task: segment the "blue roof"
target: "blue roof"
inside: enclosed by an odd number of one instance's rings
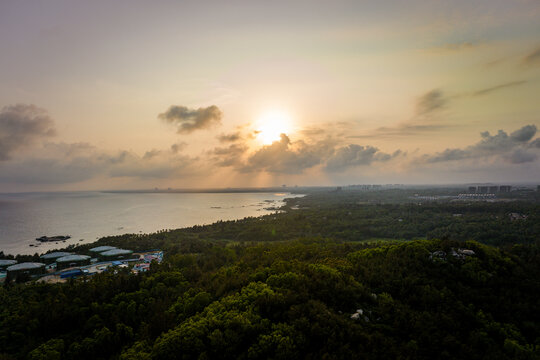
[[[78,274],[82,273],[82,270],[80,269],[70,269],[72,270],[68,270],[60,273],[62,275]]]

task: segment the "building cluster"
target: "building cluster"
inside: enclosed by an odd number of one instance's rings
[[[528,217],[529,216],[519,213],[513,212],[508,214],[509,218],[511,221],[522,220],[526,220]]]
[[[487,186],[469,186],[467,191],[471,194],[484,194],[507,193],[511,192],[512,188],[512,186],[508,185],[493,185]]]
[[[380,190],[384,187],[382,186],[384,185],[374,184],[360,184],[356,185],[349,185],[346,187],[355,190]],[[403,185],[397,184],[388,184],[384,186],[385,187],[400,187]]]
[[[466,193],[464,194],[459,194],[457,198],[459,200],[481,200],[492,199],[496,198],[496,195],[492,193]]]
[[[99,246],[89,250],[89,255],[66,252],[52,252],[40,256],[40,262],[27,262],[19,263],[15,260],[5,259],[0,259],[0,282],[20,279],[27,280],[38,278],[42,281],[49,282],[59,282],[85,275],[93,275],[115,267],[124,268],[131,267],[132,272],[136,273],[141,272],[148,271],[153,260],[159,263],[163,260],[163,251],[157,250],[135,253],[132,250],[122,249],[110,246]]]
[[[448,256],[450,256],[457,259],[463,260],[467,257],[476,255],[474,251],[475,250],[459,248],[457,249],[451,248],[449,252],[448,253],[444,251],[440,250],[436,251],[430,253],[429,258],[429,259],[433,261],[438,260],[446,261],[448,258]]]

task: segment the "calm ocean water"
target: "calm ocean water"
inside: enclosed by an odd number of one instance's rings
[[[274,206],[281,206],[284,198],[298,196],[287,194],[261,193],[115,193],[89,192],[66,193],[0,194],[0,250],[7,254],[29,254],[45,252],[50,249],[60,248],[72,244],[79,244],[92,242],[103,236],[130,233],[149,233],[164,229],[173,229],[201,224],[207,224],[220,220],[240,219],[249,216],[259,216],[274,212],[263,208]],[[64,243],[43,243],[38,247],[30,247],[29,244],[38,244],[35,238],[43,235],[49,236],[58,235],[69,235],[73,237]]]

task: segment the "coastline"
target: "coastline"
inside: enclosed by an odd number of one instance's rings
[[[283,207],[285,199],[303,196],[299,194],[269,192],[265,193],[173,193],[170,197],[165,194],[137,193],[78,192],[59,194],[40,194],[9,196],[11,204],[21,202],[25,206],[32,206],[25,203],[36,200],[46,204],[29,212],[33,219],[25,219],[27,223],[14,229],[4,226],[0,232],[0,251],[6,254],[32,255],[36,253],[41,254],[51,250],[92,243],[104,237],[115,236],[126,234],[149,234],[164,230],[180,229],[196,225],[209,225],[218,221],[237,220],[247,217],[255,217],[272,213]],[[66,241],[41,243],[35,240],[38,236],[70,233],[73,237]],[[57,213],[54,211],[57,197],[61,199]],[[12,224],[21,219],[14,219],[15,215],[10,213]],[[35,225],[36,230],[27,229]],[[16,234],[10,236],[9,229]],[[42,223],[33,225],[32,221]],[[6,213],[8,209],[0,209]]]

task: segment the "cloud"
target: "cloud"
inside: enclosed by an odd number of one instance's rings
[[[146,152],[145,153],[143,157],[143,159],[148,160],[154,158],[162,153],[161,151],[156,149],[153,149]]]
[[[93,164],[89,164],[87,159],[74,159],[67,161],[63,159],[39,157],[41,158],[31,158],[16,162],[9,163],[3,166],[0,175],[0,183],[29,184],[39,184],[43,185],[50,184],[64,184],[80,182],[90,179],[98,175]]]
[[[176,153],[175,154],[183,150],[187,147],[188,144],[185,142],[180,142],[178,143],[172,144],[170,148],[172,153]]]
[[[308,137],[325,136],[327,135],[328,131],[328,130],[318,127],[309,127],[311,128],[306,128],[302,130],[301,131],[302,134]]]
[[[529,152],[523,149],[518,149],[513,152],[512,152],[508,158],[509,162],[513,164],[519,164],[532,162],[536,160],[537,158],[537,154]]]
[[[407,123],[403,123],[393,127],[381,127],[377,128],[375,132],[367,135],[356,135],[346,136],[349,138],[361,138],[384,137],[407,136],[412,136],[417,135],[421,133],[431,132],[447,128],[451,125],[445,123],[433,124],[423,124]]]
[[[281,134],[280,140],[264,146],[248,156],[246,161],[238,160],[240,154],[231,154],[235,162],[227,163],[234,165],[236,170],[243,172],[254,172],[265,171],[270,173],[289,174],[300,174],[309,169],[320,166],[325,172],[334,172],[343,171],[348,168],[371,165],[372,163],[388,161],[402,153],[398,150],[393,154],[384,153],[375,147],[352,144],[340,147],[335,139],[329,138],[308,143],[302,140],[293,141],[285,134]]]
[[[82,155],[87,154],[96,150],[94,146],[88,143],[84,142],[70,143],[61,142],[59,143],[47,142],[43,144],[44,152],[51,152],[59,154],[63,154],[69,157]]]
[[[463,41],[465,42],[461,42],[447,43],[440,46],[436,46],[429,49],[430,50],[437,52],[456,52],[460,51],[467,50],[480,46],[480,44],[471,42],[469,41]]]
[[[486,131],[481,133],[481,140],[477,143],[462,149],[457,148],[451,149],[447,149],[441,152],[430,155],[424,155],[421,160],[422,162],[433,163],[459,160],[479,158],[498,157],[503,161],[514,164],[519,164],[536,160],[537,155],[531,151],[537,147],[538,138],[534,141],[530,141],[536,134],[538,128],[534,125],[527,125],[509,134],[502,130],[498,130],[497,134],[493,135]]]
[[[523,59],[523,63],[526,65],[539,65],[540,63],[540,47],[539,47],[529,54]]]
[[[313,167],[322,163],[333,153],[334,145],[330,140],[322,141],[312,144],[308,144],[303,141],[291,142],[290,138],[285,134],[281,134],[280,140],[274,142],[270,145],[263,146],[249,157],[247,161],[239,170],[243,172],[261,171],[265,171],[273,173],[279,173],[296,174],[301,173],[306,169]]]
[[[448,101],[444,96],[442,91],[439,89],[434,89],[424,94],[418,98],[416,105],[416,115],[423,116],[431,114],[444,108]]]
[[[185,178],[200,173],[198,158],[180,155],[171,150],[163,150],[153,149],[146,152],[141,156],[129,151],[106,152],[87,143],[49,143],[44,144],[41,148],[30,157],[2,163],[0,174],[0,183],[31,184],[63,184],[76,183],[98,178],[110,179],[117,178],[143,179],[164,179]]]
[[[243,144],[232,144],[227,147],[217,147],[211,152],[212,160],[219,166],[225,167],[232,166],[238,166],[242,164],[242,158],[248,149],[247,145]]]
[[[5,183],[30,184],[64,184],[83,181],[90,179],[103,173],[103,162],[100,158],[100,155],[95,147],[87,143],[53,143],[49,142],[44,144],[42,148],[31,157],[25,158],[18,161],[13,161],[3,164],[0,173],[0,182]]]
[[[222,134],[217,137],[220,142],[224,143],[231,142],[235,142],[241,140],[242,137],[241,136],[240,132],[236,132],[234,133],[226,134]]]
[[[413,136],[425,133],[439,131],[457,125],[445,120],[443,110],[447,108],[451,100],[459,98],[484,96],[503,89],[519,86],[528,83],[524,80],[516,80],[481,89],[473,92],[465,93],[449,96],[440,89],[433,89],[425,93],[417,98],[415,104],[415,113],[410,119],[403,121],[392,126],[382,126],[366,133],[362,134],[354,134],[346,135],[345,138],[355,139],[389,137],[396,137]]]
[[[530,140],[535,136],[537,129],[535,125],[526,125],[520,129],[515,131],[510,135],[511,139],[517,142],[527,142]]]
[[[510,87],[513,87],[525,84],[528,81],[520,80],[518,81],[514,81],[501,84],[486,88],[476,91],[471,95],[474,96],[480,96],[485,95],[498,90]]]
[[[40,139],[46,138],[55,134],[54,125],[53,121],[48,115],[46,111],[34,105],[18,104],[4,107],[0,113],[0,161],[4,161],[9,160],[14,153],[34,143]]]
[[[130,153],[126,153],[122,160],[114,165],[104,169],[107,176],[113,177],[123,177],[143,179],[170,179],[176,177],[185,177],[194,174],[197,170],[195,164],[198,159],[186,156],[174,156],[168,155],[148,157],[140,157],[135,154]]]
[[[378,148],[370,146],[362,146],[354,144],[338,148],[331,157],[327,160],[326,169],[332,171],[341,171],[347,168],[355,166],[363,166],[372,164],[374,162],[385,162],[401,154],[401,150],[397,150],[393,155],[381,152]]]
[[[169,123],[176,125],[178,133],[190,133],[197,130],[210,128],[215,125],[219,125],[221,123],[222,113],[218,107],[214,105],[205,108],[191,109],[184,106],[179,106],[173,105],[165,112],[158,115],[159,118]]]
[[[432,89],[417,98],[415,105],[415,114],[409,119],[393,126],[386,126],[380,127],[366,134],[356,135],[348,135],[349,138],[393,137],[417,135],[421,133],[436,131],[451,126],[445,123],[440,120],[440,112],[448,106],[449,99],[441,89]]]
[[[538,138],[534,140],[529,143],[528,146],[529,148],[540,149],[540,138]]]

